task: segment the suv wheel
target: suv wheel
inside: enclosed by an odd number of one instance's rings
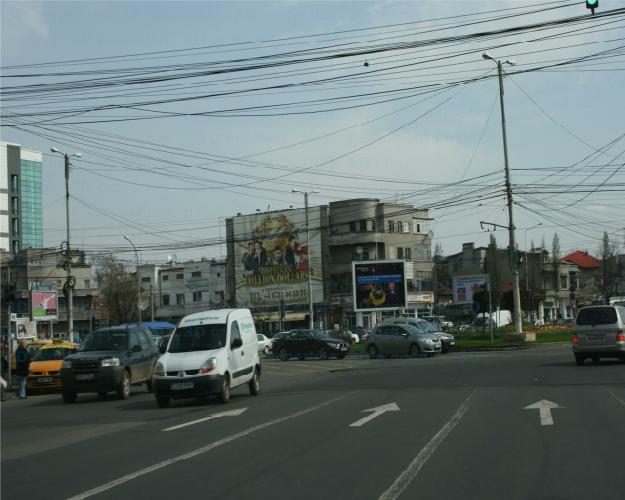
[[[77,397],[77,393],[73,392],[67,392],[63,391],[62,394],[63,401],[68,404],[71,404],[76,402]]]
[[[378,355],[378,350],[376,346],[374,345],[370,345],[367,350],[368,354],[370,359],[376,359]]]
[[[319,356],[320,360],[326,360],[329,358],[329,354],[327,348],[323,347],[319,350]]]
[[[254,374],[252,378],[249,383],[249,389],[250,395],[254,396],[259,394],[260,390],[260,375],[258,369],[254,369]]]
[[[230,382],[229,377],[226,373],[223,378],[221,391],[218,395],[218,397],[221,403],[227,403],[230,399]]]
[[[117,395],[119,399],[127,399],[130,394],[130,376],[127,370],[123,370],[122,379],[119,386],[116,390]]]

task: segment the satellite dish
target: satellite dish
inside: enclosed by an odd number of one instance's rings
[[[428,230],[428,235],[430,238],[434,237],[434,232],[435,231],[431,230],[429,232]]]

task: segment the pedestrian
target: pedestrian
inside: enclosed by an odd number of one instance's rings
[[[18,381],[18,394],[20,399],[26,399],[26,383],[29,371],[29,367],[31,359],[30,355],[26,347],[26,342],[22,339],[20,342],[15,354],[16,356],[16,373]]]
[[[0,377],[0,401],[4,402],[6,400],[6,396],[5,393],[8,386],[7,382],[5,380],[1,375]]]

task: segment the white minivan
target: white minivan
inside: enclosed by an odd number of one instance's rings
[[[172,399],[198,397],[215,395],[225,404],[230,398],[231,389],[247,383],[251,395],[257,395],[260,390],[261,365],[258,353],[257,336],[253,319],[249,309],[221,309],[196,313],[186,316],[179,322],[161,356],[155,366],[153,374],[153,385],[155,397],[159,407],[167,407]]]

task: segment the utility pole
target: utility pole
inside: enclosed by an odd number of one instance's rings
[[[139,323],[143,322],[142,321],[141,300],[141,291],[139,271],[138,266],[139,266],[138,253],[135,246],[131,240],[125,235],[122,236],[126,239],[132,246],[135,253],[136,261],[136,271],[137,293],[137,303]]]
[[[81,158],[82,154],[78,152],[71,154],[65,154],[53,147],[50,152],[60,154],[64,157],[65,173],[66,201],[66,230],[67,234],[66,263],[67,276],[65,286],[67,302],[67,335],[70,342],[74,341],[73,322],[73,289],[75,284],[71,269],[71,253],[70,230],[70,195],[69,190],[70,158],[75,157]]]
[[[506,128],[504,101],[503,70],[501,65],[506,64],[514,65],[516,63],[510,59],[503,62],[494,58],[485,52],[482,56],[485,59],[492,60],[497,64],[499,85],[500,103],[502,130],[504,156],[505,178],[506,191],[509,220],[508,232],[509,230],[509,257],[513,280],[512,287],[514,307],[514,313],[513,318],[515,332],[518,336],[523,334],[521,316],[520,288],[518,262],[516,256],[516,247],[515,228],[513,220],[513,201],[508,156]]]
[[[309,194],[316,194],[316,191],[304,192],[293,189],[292,192],[297,193],[304,194],[305,208],[305,224],[306,230],[307,252],[307,279],[308,285],[309,319],[309,329],[314,329],[313,306],[311,272],[310,249],[309,215],[308,210],[308,198]]]

